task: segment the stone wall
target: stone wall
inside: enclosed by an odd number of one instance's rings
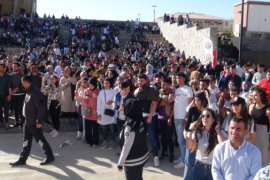
[[[34,7],[32,6],[37,4],[32,0],[1,0],[0,3],[2,6],[2,10],[1,14],[10,14],[16,17],[20,15],[20,10],[23,9],[25,10],[27,14],[31,15],[33,11],[34,12],[36,12],[36,9],[32,9],[37,7],[36,6]]]
[[[177,26],[177,24],[171,24],[168,22],[165,23],[161,20],[157,21],[164,38],[169,42],[173,44],[176,48],[178,50],[185,53],[186,57],[190,56],[194,56],[198,59],[200,59],[204,63],[206,59],[205,54],[205,49],[204,44],[206,39],[210,39],[213,43],[213,49],[217,49],[217,30],[218,29],[210,27],[212,28],[199,29],[197,26],[189,27],[187,25]]]

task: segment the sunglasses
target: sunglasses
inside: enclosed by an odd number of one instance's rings
[[[205,114],[207,115],[203,115],[200,117],[205,118],[210,118],[212,116],[209,114]]]

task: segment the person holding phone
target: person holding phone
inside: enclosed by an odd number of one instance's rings
[[[201,115],[199,119],[191,124],[188,131],[186,135],[186,141],[189,146],[192,152],[196,152],[196,160],[195,164],[193,168],[193,177],[190,179],[203,180],[209,180],[213,179],[211,173],[211,168],[213,156],[214,149],[217,144],[223,142],[225,139],[226,134],[222,130],[221,132],[220,124],[217,120],[216,114],[211,108],[207,108],[203,110]]]

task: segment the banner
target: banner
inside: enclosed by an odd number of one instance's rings
[[[213,44],[211,40],[210,39],[206,39],[204,42],[204,46],[205,58],[200,62],[205,65],[211,63],[212,65],[213,59]]]

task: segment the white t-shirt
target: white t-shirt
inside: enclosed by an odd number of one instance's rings
[[[216,87],[213,89],[209,88],[210,95],[210,99],[211,103],[217,104],[217,98],[216,94],[220,93],[220,89],[217,87]]]
[[[175,91],[175,95],[174,110],[174,118],[177,119],[184,119],[186,115],[186,109],[188,105],[189,104],[188,99],[193,97],[193,92],[191,88],[189,86],[185,85],[185,86],[177,88]]]

